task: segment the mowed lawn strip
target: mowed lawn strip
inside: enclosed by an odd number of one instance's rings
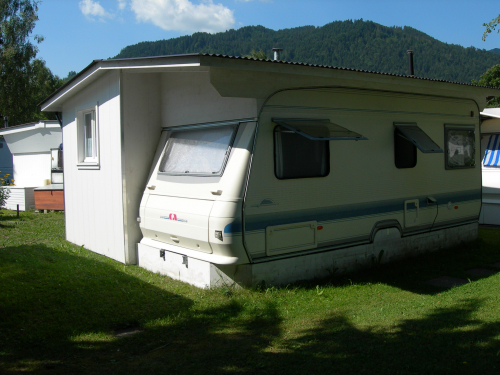
[[[473,277],[465,271],[472,268],[494,269],[490,265],[500,261],[500,230],[481,228],[479,240],[459,247],[377,267],[354,274],[342,275],[338,269],[334,278],[286,286],[239,290],[232,288],[202,290],[144,270],[136,266],[126,266],[64,240],[64,213],[36,214],[24,211],[18,219],[14,212],[2,210],[0,217],[0,373],[67,374],[181,374],[234,373],[305,374],[326,373],[349,374],[500,374],[500,273],[485,277]],[[424,282],[440,276],[460,277],[469,281],[466,285],[449,289],[439,289]]]

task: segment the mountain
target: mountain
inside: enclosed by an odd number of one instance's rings
[[[275,31],[261,26],[250,26],[215,34],[201,33],[171,39],[152,42],[143,42],[123,48],[115,58],[127,58],[192,53],[209,53],[239,56],[247,55],[253,50],[262,50],[271,58],[273,46],[283,48],[281,59],[286,61],[307,63],[366,70],[397,74],[407,74],[407,50],[414,50],[414,59],[415,75],[419,77],[469,83],[473,79],[478,80],[483,73],[492,66],[500,63],[500,55],[485,50],[444,43],[437,40],[422,32],[410,27],[387,27],[370,21],[356,20],[334,21],[321,27],[306,26]]]
[[[491,52],[492,52],[496,54],[500,55],[500,50],[499,48],[495,48],[493,49],[488,51]]]

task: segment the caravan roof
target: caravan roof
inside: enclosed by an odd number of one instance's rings
[[[483,97],[485,86],[476,85],[435,79],[339,67],[294,62],[267,60],[216,54],[196,53],[194,54],[170,55],[161,56],[103,60],[95,60],[65,84],[40,103],[42,111],[61,111],[62,102],[110,70],[120,69],[125,70],[134,70],[138,73],[164,72],[175,71],[207,71],[210,67],[235,69],[258,72],[292,73],[297,75],[318,76],[330,76],[334,73],[337,77],[356,81],[372,81],[388,83],[397,83],[399,87],[404,86],[412,87],[407,92],[428,94],[430,84],[435,95],[441,95],[448,96],[443,92],[462,92],[465,87]],[[485,87],[496,91],[497,88]]]

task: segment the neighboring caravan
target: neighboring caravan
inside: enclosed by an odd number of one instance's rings
[[[500,108],[486,108],[481,114],[482,118],[481,129],[482,185],[483,185],[482,196],[482,208],[479,223],[490,225],[500,225]]]
[[[223,282],[280,284],[327,275],[453,245],[476,238],[481,201],[479,116],[488,95],[496,95],[497,89],[401,76],[294,63],[197,54],[148,58],[95,61],[41,104],[44,111],[62,112],[64,144],[66,239],[127,264],[135,264],[205,288]]]

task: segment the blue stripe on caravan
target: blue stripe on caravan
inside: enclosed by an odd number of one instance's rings
[[[427,197],[431,196],[435,198],[439,205],[445,205],[450,201],[454,203],[477,200],[481,200],[481,189],[451,193],[439,194],[435,195],[431,194],[421,197],[402,198],[398,199],[383,201],[331,207],[326,207],[306,209],[294,211],[289,211],[251,215],[245,216],[245,231],[263,230],[269,226],[289,224],[310,221],[324,222],[337,220],[354,219],[365,216],[376,215],[382,215],[404,210],[404,201],[411,199],[419,199],[419,205],[421,210],[428,206],[427,201]]]
[[[493,135],[492,138],[492,144],[490,149],[489,150],[489,157],[487,165],[489,166],[493,165],[494,160],[495,156],[495,151],[497,147],[498,135]]]
[[[491,165],[494,155],[495,145],[496,147],[496,141],[498,137],[498,135],[492,135],[491,137],[492,143],[489,149],[488,150],[488,159],[487,164],[488,166]]]
[[[491,135],[493,142],[490,149],[489,147],[489,159],[486,165],[490,167],[493,163],[494,158],[496,154],[496,151],[498,147],[498,141],[499,135],[494,135],[496,136],[492,136]]]
[[[224,227],[224,232],[225,234],[234,233],[241,233],[242,231],[242,224],[240,220],[238,219],[235,220],[235,221],[229,224]]]
[[[492,166],[498,166],[499,156],[500,158],[500,153],[498,149],[499,147],[499,135],[496,135],[496,141],[494,146],[495,160]]]
[[[491,144],[494,136],[492,135],[490,135],[487,147],[485,153],[483,161],[483,165],[486,165],[486,167],[488,162],[487,160],[488,158],[491,154]]]

